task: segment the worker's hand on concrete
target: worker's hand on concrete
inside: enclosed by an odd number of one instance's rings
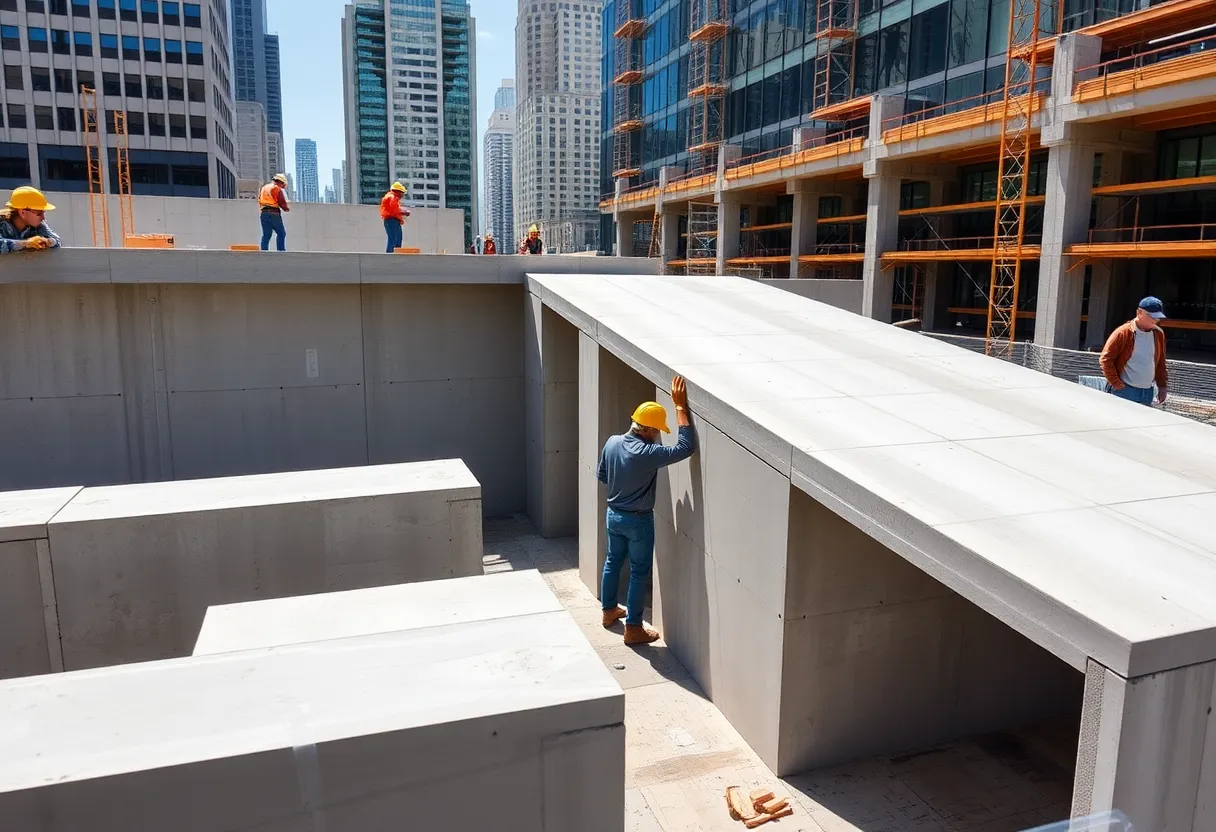
[[[676,376],[672,381],[671,392],[673,404],[677,407],[687,407],[688,400],[687,396],[685,380],[680,376]]]
[[[49,239],[40,236],[36,236],[30,238],[24,242],[23,248],[30,250],[43,250],[49,248],[51,244]]]

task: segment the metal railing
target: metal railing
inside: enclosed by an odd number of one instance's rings
[[[1216,241],[1216,223],[1198,224],[1116,227],[1097,228],[1089,229],[1089,243],[1131,243],[1154,242],[1189,242]]]
[[[727,166],[727,173],[732,178],[746,177],[754,174],[757,167],[771,161],[778,160],[777,170],[797,164],[797,155],[805,151],[842,144],[841,151],[845,153],[843,145],[851,139],[864,138],[868,135],[868,126],[859,126],[821,135],[813,135],[800,142],[741,157]]]
[[[881,129],[883,133],[891,130],[944,116],[980,108],[995,107],[997,117],[1004,98],[1003,88],[909,111],[897,116],[893,116],[882,120]],[[1050,91],[1050,78],[1039,78],[1034,84],[1033,91],[1038,94]]]
[[[1210,32],[1203,36],[1179,43],[1167,45],[1132,55],[1111,58],[1093,65],[1077,68],[1078,85],[1100,77],[1104,79],[1103,89],[1107,88],[1105,80],[1115,74],[1138,69],[1183,57],[1204,53],[1209,53],[1216,48],[1216,33]]]
[[[1166,410],[1204,423],[1216,425],[1216,364],[1209,364],[1168,359],[1169,386],[1167,400],[1163,405],[1154,405]],[[1100,353],[1044,347],[1028,341],[1016,341],[1005,360],[1059,378],[1066,379],[1097,390],[1106,390],[1106,382],[1100,368]],[[980,354],[985,354],[985,339],[981,337],[962,336],[933,332],[924,332],[926,336],[963,347]]]

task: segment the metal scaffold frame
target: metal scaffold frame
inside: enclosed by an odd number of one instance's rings
[[[718,207],[715,203],[690,202],[688,206],[688,226],[687,251],[685,273],[690,274],[713,275],[716,271],[716,262],[718,239]]]
[[[616,5],[614,37],[615,41],[615,72],[613,80],[613,178],[628,180],[640,174],[639,154],[640,150],[638,138],[643,125],[641,117],[641,83],[644,77],[642,61],[641,40],[646,30],[645,18],[638,12],[639,0],[618,0]]]
[[[689,101],[688,152],[703,162],[706,156],[715,153],[724,140],[726,84],[726,38],[729,28],[726,0],[690,0],[690,40],[692,44],[689,60]]]
[[[815,38],[816,48],[815,71],[812,101],[812,112],[848,98],[851,94],[859,13],[858,0],[817,0]]]
[[[93,247],[108,247],[110,239],[108,213],[105,193],[103,156],[102,151],[97,96],[94,88],[81,86],[81,100],[82,118],[85,136],[85,144],[87,171],[89,186],[89,202]]]
[[[1012,353],[1015,335],[1025,233],[1031,149],[1031,123],[1040,31],[1040,0],[1011,0],[1005,84],[1003,89],[994,236],[994,254],[989,293],[986,350],[989,355],[1006,358]]]
[[[116,161],[118,180],[121,232],[124,243],[135,235],[133,203],[130,170],[128,130],[127,129],[127,116],[125,111],[116,111],[114,116],[116,141]]]

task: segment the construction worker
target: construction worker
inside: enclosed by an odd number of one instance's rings
[[[61,241],[45,222],[46,212],[55,208],[40,191],[30,186],[23,186],[14,190],[0,213],[0,254],[18,251],[35,251],[61,247]]]
[[[519,254],[524,254],[539,255],[544,253],[544,245],[540,238],[538,228],[535,224],[530,227],[528,237],[522,242],[519,250]]]
[[[268,251],[272,234],[277,235],[277,250],[281,252],[285,251],[286,231],[281,213],[290,211],[286,195],[287,179],[285,174],[280,173],[274,176],[271,183],[264,185],[259,194],[260,216],[262,230],[261,251]]]
[[[1165,318],[1162,301],[1156,297],[1151,296],[1141,299],[1133,319],[1115,329],[1106,341],[1100,357],[1100,365],[1107,382],[1107,392],[1124,399],[1149,406],[1153,404],[1153,385],[1157,386],[1157,402],[1162,405],[1166,401],[1168,378],[1165,334],[1158,322]]]
[[[403,227],[405,219],[410,216],[410,211],[401,205],[401,200],[407,190],[400,181],[394,182],[381,201],[380,214],[384,224],[387,238],[386,253],[394,253],[395,249],[402,246],[403,238]]]
[[[497,251],[496,244],[494,240],[492,232],[487,231],[484,238],[482,254],[487,255],[496,255]]]
[[[678,425],[678,439],[673,447],[661,443],[661,433],[670,433],[665,407],[655,402],[643,402],[633,413],[629,433],[610,437],[603,448],[597,470],[598,480],[607,486],[608,495],[606,517],[608,544],[602,579],[601,594],[603,627],[609,628],[624,615],[625,619],[624,643],[629,645],[650,643],[660,638],[658,633],[645,627],[642,620],[648,579],[652,568],[655,532],[653,509],[655,504],[657,471],[688,458],[696,451],[696,435],[691,425],[684,379],[678,376],[673,379],[671,393]],[[618,606],[620,571],[628,558],[630,573],[626,610]]]

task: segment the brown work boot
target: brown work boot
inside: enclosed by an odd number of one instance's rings
[[[605,629],[611,628],[615,623],[626,615],[626,610],[619,606],[613,609],[603,611],[602,616],[602,624]]]
[[[651,630],[642,625],[625,624],[624,643],[627,645],[632,645],[649,644],[659,639],[660,635],[657,631]]]

